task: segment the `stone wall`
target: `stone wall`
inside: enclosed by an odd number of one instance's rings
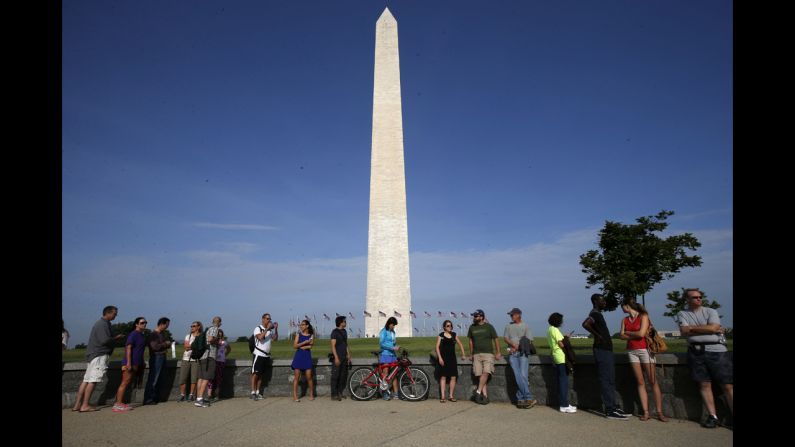
[[[697,385],[691,380],[686,355],[682,354],[662,354],[657,356],[656,374],[663,394],[663,407],[666,415],[700,422],[706,414]],[[570,377],[570,403],[583,410],[602,411],[600,391],[592,355],[578,355],[574,375]],[[557,407],[557,374],[550,356],[530,357],[529,380],[531,391],[540,404]],[[617,402],[625,411],[637,414],[641,411],[635,379],[625,354],[616,354],[616,372]],[[250,376],[251,360],[229,360],[226,365],[220,398],[247,397],[250,392]],[[489,396],[492,401],[515,401],[516,382],[510,365],[504,359],[497,362],[496,371],[489,383]],[[265,396],[291,396],[293,373],[290,368],[291,360],[274,360],[272,373],[265,379]],[[109,405],[113,403],[121,377],[120,362],[111,362],[105,380],[97,385],[92,396],[92,404]],[[76,392],[85,372],[86,363],[66,363],[62,375],[62,404],[65,409],[73,405]],[[179,394],[179,361],[170,359],[161,375],[162,382],[160,401],[175,400]],[[459,361],[459,379],[455,396],[460,399],[467,399],[477,383],[471,372],[471,361]],[[315,387],[317,396],[328,396],[331,368],[327,358],[315,359]],[[435,357],[430,355],[426,358],[413,358],[414,365],[424,370],[432,381],[428,399],[439,399]],[[713,385],[719,421],[723,424],[732,425],[731,416],[720,386]],[[135,389],[128,387],[128,397],[133,404],[143,402],[143,387]],[[353,367],[371,365],[372,361],[365,359],[353,359]],[[651,390],[648,386],[650,411],[655,412]],[[302,383],[304,393],[307,384]]]

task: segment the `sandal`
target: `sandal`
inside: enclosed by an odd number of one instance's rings
[[[444,403],[446,402],[445,398],[441,398],[440,401],[440,403]]]
[[[650,419],[650,415],[647,413],[642,414],[644,415],[639,416],[639,419],[642,421],[646,421]]]
[[[457,399],[451,397],[450,399],[449,397],[449,401],[452,402],[457,402]]]
[[[669,418],[664,415],[665,414],[659,413],[657,415],[657,419],[662,422],[668,422],[669,420]]]

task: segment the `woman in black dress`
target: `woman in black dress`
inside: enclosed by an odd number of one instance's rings
[[[457,361],[455,353],[455,344],[457,343],[460,348],[462,355],[462,359],[466,357],[463,345],[456,333],[452,331],[453,327],[453,323],[449,320],[445,320],[443,324],[444,331],[438,335],[436,346],[436,351],[437,357],[440,367],[440,384],[441,388],[440,401],[442,403],[446,402],[446,382],[449,377],[450,382],[449,393],[449,399],[452,403],[457,401],[454,396],[454,391],[457,378]]]

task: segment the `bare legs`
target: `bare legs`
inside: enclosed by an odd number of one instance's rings
[[[127,387],[132,380],[137,371],[139,367],[138,365],[133,365],[131,369],[127,369],[122,372],[122,381],[117,390],[116,397],[116,404],[123,404],[123,398]]]
[[[314,391],[314,384],[313,377],[311,368],[310,369],[305,370],[305,377],[307,381],[308,387],[308,392],[310,400],[315,400]],[[300,369],[294,369],[293,386],[293,398],[295,402],[299,402],[300,400],[298,396],[298,385],[300,381]]]
[[[97,383],[91,382],[81,382],[76,397],[76,401],[72,411],[93,411],[95,408],[89,405],[90,398],[96,384]]]
[[[651,386],[658,417],[663,423],[669,419],[664,416],[662,405],[662,396],[659,384],[656,380],[655,364],[651,363],[630,363],[632,368],[633,373],[636,379],[637,387],[643,413],[640,418],[642,420],[648,420],[650,417],[648,402],[648,397],[646,389],[646,379],[644,379],[644,372]]]

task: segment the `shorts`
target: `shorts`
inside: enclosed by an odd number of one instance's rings
[[[87,366],[83,381],[84,382],[94,383],[101,382],[103,379],[107,369],[109,360],[109,355],[101,355],[91,360]]]
[[[198,373],[198,378],[204,380],[213,380],[215,376],[216,364],[216,359],[207,357],[209,358],[201,359],[199,360]]]
[[[494,354],[486,353],[473,354],[473,374],[476,376],[480,376],[485,373],[488,374],[493,374],[495,370],[494,366],[495,362],[495,358]]]
[[[198,362],[194,361],[190,361],[182,360],[180,368],[179,383],[180,385],[185,384],[196,384],[198,377]]]
[[[724,352],[694,351],[692,348],[688,350],[688,362],[691,372],[691,378],[697,382],[711,382],[713,378],[717,382],[721,384],[733,384],[733,363],[729,352]]]
[[[657,364],[654,356],[650,354],[648,350],[644,348],[645,349],[636,349],[627,351],[628,358],[630,363],[635,363],[648,364],[648,363]]]
[[[252,362],[252,367],[251,374],[255,374],[260,375],[264,374],[265,370],[273,363],[271,357],[267,357],[256,355],[254,355],[254,359]]]

